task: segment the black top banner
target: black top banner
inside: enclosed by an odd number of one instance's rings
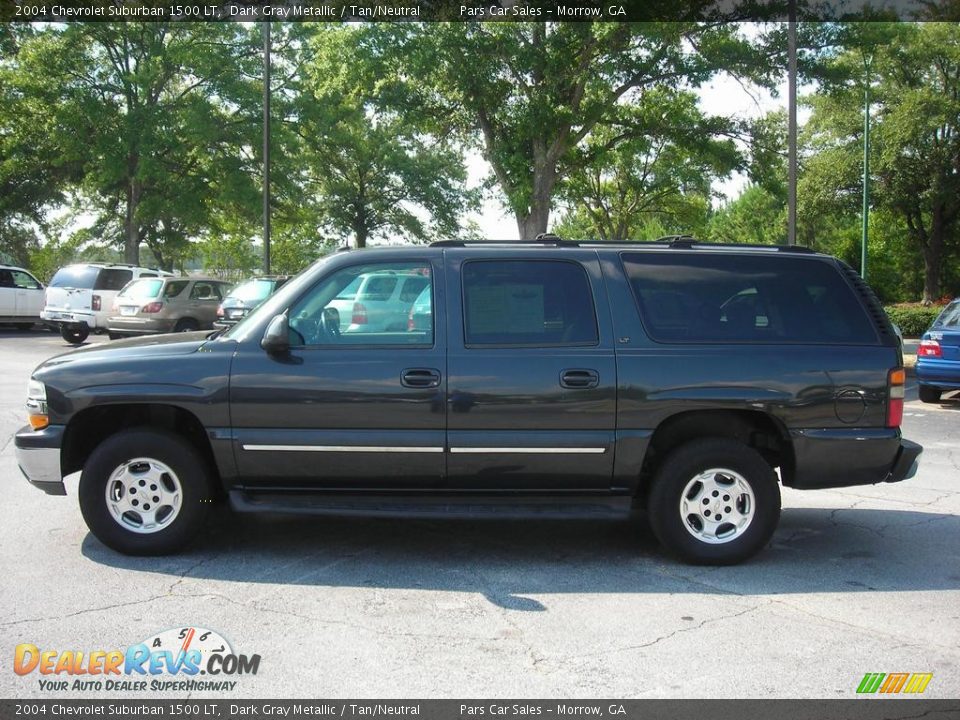
[[[960,3],[950,0],[777,0],[470,0],[233,0],[229,2],[201,0],[0,0],[0,22],[231,21],[255,22],[270,21],[386,22],[485,21],[516,22],[542,21],[559,22],[605,22],[626,21],[667,22],[718,22],[783,21],[794,18],[800,21],[906,21],[960,20]]]

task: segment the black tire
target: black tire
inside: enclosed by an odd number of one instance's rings
[[[687,443],[671,451],[664,459],[655,474],[649,498],[648,511],[651,528],[663,547],[683,561],[694,564],[727,565],[739,563],[756,554],[768,543],[779,521],[781,502],[776,474],[759,453],[738,441],[722,438],[708,438]],[[691,513],[692,523],[686,519],[681,510],[681,500],[685,489],[700,473],[713,468],[734,471],[746,482],[754,498],[752,517],[742,530],[734,533],[729,540],[713,544],[695,536],[697,516]],[[708,495],[710,503],[721,503],[723,496],[714,500]],[[719,474],[714,476],[727,483],[727,478]],[[714,512],[731,511],[727,506]]]
[[[88,527],[95,537],[108,547],[126,555],[162,555],[176,552],[196,536],[203,525],[214,496],[212,479],[207,462],[195,448],[183,438],[171,432],[135,427],[110,436],[95,449],[83,467],[79,485],[79,499],[81,512]],[[131,459],[146,458],[166,465],[179,485],[181,500],[178,511],[166,526],[145,534],[135,531],[114,518],[108,506],[107,485],[115,486],[110,478]],[[156,486],[146,486],[142,492],[154,492]],[[131,517],[140,518],[135,512]]]
[[[174,332],[192,332],[199,329],[199,325],[196,320],[189,318],[181,318],[176,324],[174,328]]]
[[[84,342],[89,335],[89,328],[84,324],[69,325],[65,324],[60,327],[60,334],[65,341],[72,344],[80,344]]]
[[[942,390],[937,387],[925,385],[919,385],[918,389],[919,399],[924,403],[937,403],[941,401]]]

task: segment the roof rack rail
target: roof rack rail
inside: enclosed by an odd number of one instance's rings
[[[475,246],[524,247],[575,247],[595,249],[604,247],[627,248],[640,248],[652,246],[683,250],[740,249],[753,249],[777,252],[805,254],[816,254],[815,250],[801,245],[779,245],[752,243],[720,243],[700,241],[689,235],[670,235],[661,237],[655,240],[623,241],[585,240],[581,241],[567,240],[555,235],[543,233],[539,235],[533,240],[444,240],[431,242],[430,247],[466,247]]]

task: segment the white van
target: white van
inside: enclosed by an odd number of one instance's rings
[[[41,314],[42,320],[58,326],[64,340],[73,344],[83,343],[91,330],[101,332],[106,330],[114,299],[122,288],[131,280],[147,277],[172,277],[173,273],[125,264],[82,263],[62,267],[54,276],[47,288],[45,306]]]
[[[18,328],[26,330],[39,321],[44,302],[44,286],[27,270],[15,266],[0,264],[0,323],[14,323]]]

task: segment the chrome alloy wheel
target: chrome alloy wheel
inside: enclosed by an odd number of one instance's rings
[[[105,497],[110,516],[124,529],[140,534],[151,534],[161,531],[173,522],[181,510],[183,495],[180,480],[170,467],[156,459],[143,457],[131,459],[119,466],[112,472],[106,485]]]
[[[749,526],[755,514],[755,499],[751,486],[740,473],[726,468],[710,468],[693,477],[686,485],[680,499],[679,510],[684,526],[689,533],[702,542],[709,544],[721,544],[729,542],[741,536]]]

